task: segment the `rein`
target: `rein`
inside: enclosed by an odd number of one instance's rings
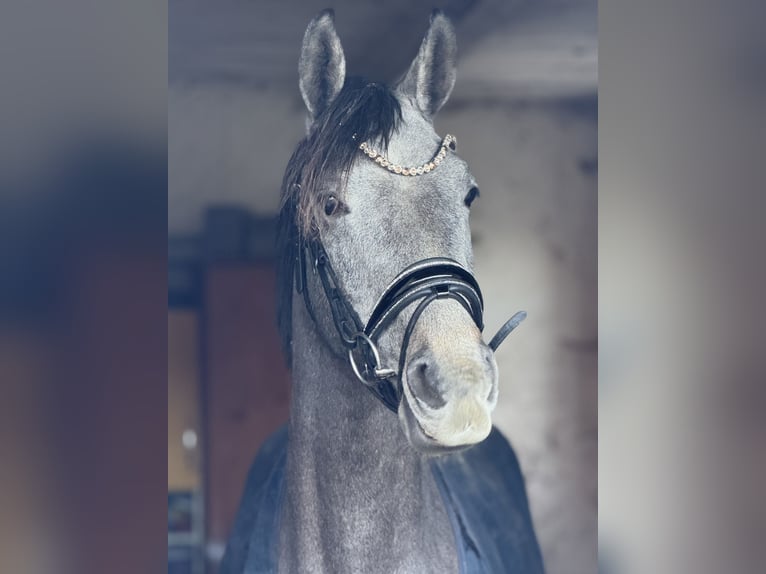
[[[312,262],[312,271],[318,276],[329,305],[338,340],[347,351],[349,364],[359,381],[393,412],[397,413],[402,394],[402,379],[409,343],[416,324],[428,305],[439,299],[453,299],[460,303],[469,314],[478,328],[483,332],[483,298],[478,282],[470,271],[453,259],[441,257],[423,259],[403,269],[387,287],[376,303],[368,321],[364,325],[345,295],[320,239],[304,239],[299,244],[296,264],[295,285],[297,292],[302,294],[307,311],[314,323],[318,324],[308,289],[307,259]],[[408,322],[401,343],[397,369],[387,368],[382,365],[377,345],[380,336],[406,308],[416,303],[418,303]],[[420,168],[403,168],[399,165],[391,166],[381,155],[362,144],[360,148],[368,157],[389,171],[404,175],[420,175],[436,168],[444,158],[447,148],[454,149],[455,137],[448,135],[443,141],[439,151],[432,161]],[[526,311],[519,311],[504,324],[490,341],[489,346],[494,352],[505,339],[526,317]]]

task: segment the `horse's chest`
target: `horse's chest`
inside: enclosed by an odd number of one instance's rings
[[[520,468],[512,450],[503,437],[495,430],[484,443],[458,457],[443,458],[433,466],[437,494],[428,484],[410,497],[391,488],[378,496],[371,496],[366,503],[347,498],[345,507],[340,492],[329,507],[321,508],[316,497],[304,501],[288,500],[284,486],[286,432],[284,428],[267,442],[253,466],[237,520],[220,570],[221,574],[272,574],[276,572],[325,573],[353,572],[378,573],[443,573],[480,574],[515,572],[543,574],[543,566],[530,515]],[[400,515],[384,509],[386,503],[398,496]]]
[[[286,520],[282,524],[279,543],[279,572],[299,572],[328,573],[347,572],[419,574],[447,574],[460,572],[452,525],[435,483],[416,491],[406,493],[385,491],[372,498],[366,498],[366,493],[339,492],[316,503],[317,520],[305,521],[305,513],[299,523],[292,520],[295,511],[289,509],[296,501],[284,500]]]

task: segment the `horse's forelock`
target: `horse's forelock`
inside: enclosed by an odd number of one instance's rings
[[[386,150],[393,134],[398,128],[402,118],[401,106],[390,88],[382,84],[369,82],[361,78],[349,78],[341,91],[332,103],[314,122],[308,134],[299,144],[289,160],[282,183],[277,248],[278,258],[277,279],[278,325],[287,362],[291,363],[292,298],[295,263],[302,239],[317,231],[320,220],[318,210],[322,208],[321,196],[333,181],[339,185],[334,186],[337,194],[342,195],[345,179],[358,155],[360,142],[372,142],[380,149]]]

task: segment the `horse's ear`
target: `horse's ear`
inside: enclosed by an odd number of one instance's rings
[[[432,13],[430,26],[422,43],[418,54],[398,88],[401,93],[414,99],[419,109],[429,117],[433,117],[446,102],[454,86],[456,75],[457,46],[455,32],[451,21],[438,9]]]
[[[321,12],[309,24],[304,35],[299,63],[299,85],[302,96],[312,121],[326,109],[338,94],[343,86],[345,79],[345,59],[341,43],[334,26],[334,11],[329,9]]]

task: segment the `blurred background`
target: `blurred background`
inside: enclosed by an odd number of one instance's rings
[[[766,134],[766,34],[766,4],[755,0],[646,2],[614,0],[599,5],[600,174],[599,179],[599,546],[604,573],[699,574],[757,574],[766,572],[766,385],[763,295],[766,291],[765,238],[766,172],[763,168]]]
[[[487,333],[493,333],[515,310],[526,309],[530,317],[498,354],[501,397],[493,420],[516,447],[526,479],[535,524],[549,574],[584,574],[596,571],[597,381],[597,50],[596,2],[589,0],[456,0],[427,3],[310,0],[304,2],[171,0],[169,6],[168,71],[168,518],[169,572],[214,572],[223,553],[250,463],[264,438],[286,420],[290,386],[275,330],[273,236],[283,169],[305,129],[304,109],[297,87],[297,64],[303,32],[310,19],[323,8],[333,7],[350,74],[391,82],[404,72],[416,54],[433,7],[441,7],[456,24],[459,51],[458,78],[452,97],[435,121],[438,133],[453,133],[483,192],[472,211],[476,273],[485,295]]]
[[[73,0],[68,2],[7,0],[0,7],[0,68],[4,72],[0,97],[0,572],[11,574],[130,574],[164,570],[166,561],[166,485],[167,165],[167,11],[164,3]]]

